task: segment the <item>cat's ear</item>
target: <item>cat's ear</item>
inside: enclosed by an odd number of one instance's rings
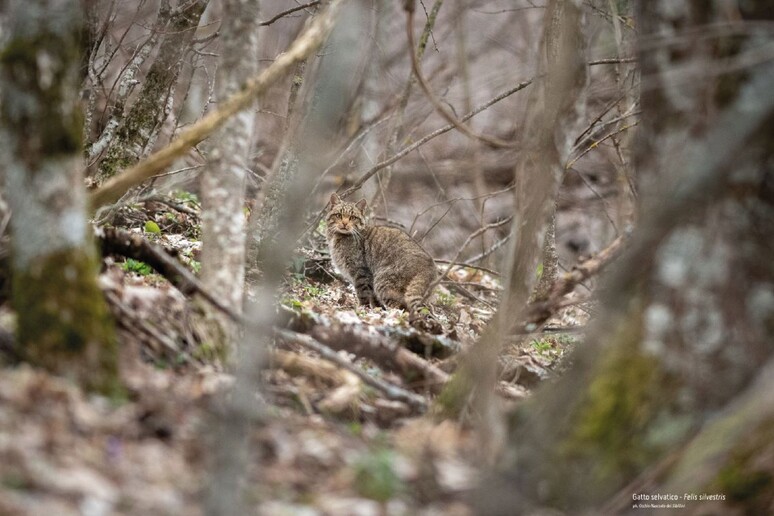
[[[338,195],[334,192],[333,194],[332,192],[330,199],[330,204],[332,208],[341,202],[341,200]]]
[[[367,205],[367,203],[366,199],[361,199],[363,200],[358,201],[355,206],[362,212],[364,212]]]

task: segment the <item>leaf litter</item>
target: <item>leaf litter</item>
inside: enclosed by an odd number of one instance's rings
[[[124,266],[121,257],[109,257],[100,280],[118,322],[121,354],[121,375],[127,387],[127,399],[113,400],[85,393],[68,381],[24,365],[6,365],[0,379],[0,513],[11,515],[41,514],[80,515],[201,514],[201,502],[207,489],[209,450],[218,445],[209,434],[213,403],[233,385],[233,378],[213,356],[202,351],[210,336],[195,324],[200,309],[157,274],[142,274]],[[268,414],[252,433],[254,456],[246,489],[261,515],[471,514],[465,496],[478,485],[484,466],[470,421],[441,420],[411,412],[405,404],[388,399],[350,372],[322,359],[313,352],[293,346],[274,350],[264,376],[263,400]],[[339,281],[319,241],[298,250],[300,266],[289,272],[277,303],[292,312],[312,314],[320,320],[364,327],[369,334],[411,330],[404,310],[359,307],[353,288]],[[444,327],[445,338],[465,349],[473,345],[491,317],[501,288],[498,278],[476,269],[455,266],[437,289],[432,311]],[[550,377],[581,335],[572,333],[557,335],[529,335],[506,347],[500,358],[500,382],[526,393]],[[125,209],[121,215],[126,227],[170,249],[193,271],[200,251],[198,218],[154,203],[155,210]],[[345,350],[337,354],[370,375],[424,395],[422,385]],[[548,322],[560,327],[584,326],[589,316],[576,306],[569,306]],[[427,357],[431,363],[452,373],[455,356],[446,359]],[[14,318],[3,308],[2,326],[11,331]],[[456,293],[453,283],[463,284],[475,299]]]

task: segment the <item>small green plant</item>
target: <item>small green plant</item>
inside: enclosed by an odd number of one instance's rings
[[[154,234],[158,234],[162,233],[160,228],[156,222],[151,220],[147,220],[144,226],[144,229],[146,233]]]
[[[198,196],[196,194],[186,191],[177,191],[174,195],[177,200],[189,203],[198,204],[199,202]]]
[[[541,340],[532,340],[531,344],[533,348],[543,355],[549,354],[553,349],[553,344],[547,340],[543,339]]]
[[[197,274],[199,274],[201,270],[201,262],[192,259],[189,263],[193,271]]]
[[[152,269],[149,265],[144,262],[130,258],[128,258],[121,266],[122,270],[129,272],[133,272],[143,276],[146,276],[152,273]]]
[[[380,449],[362,456],[354,465],[355,475],[355,487],[360,495],[381,502],[385,502],[391,499],[403,489],[403,485],[394,468],[394,455],[389,449]]]
[[[452,294],[444,292],[438,292],[436,296],[436,300],[440,305],[448,307],[453,307],[457,301],[456,297]]]
[[[301,301],[297,299],[291,298],[285,298],[280,302],[284,305],[290,308],[296,309],[300,309],[304,307]]]
[[[303,288],[307,295],[311,297],[317,297],[321,296],[324,292],[324,290],[323,289],[310,284],[306,284]]]

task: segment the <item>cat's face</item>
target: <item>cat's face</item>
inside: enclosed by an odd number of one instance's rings
[[[328,231],[346,235],[353,234],[358,234],[365,226],[365,218],[366,200],[364,199],[356,203],[351,203],[343,201],[334,193],[331,197],[330,201],[331,207],[327,216]]]

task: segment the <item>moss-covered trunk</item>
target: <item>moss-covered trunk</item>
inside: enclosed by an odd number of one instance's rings
[[[18,314],[17,341],[21,355],[32,363],[72,378],[87,387],[115,393],[118,387],[116,351],[112,322],[97,283],[97,265],[88,230],[81,152],[81,118],[77,101],[78,36],[81,28],[77,1],[30,0],[10,2],[9,13],[13,30],[2,52],[2,127],[11,152],[5,156],[7,197],[12,211],[12,303]]]
[[[170,16],[170,21],[161,29],[162,35],[156,58],[142,83],[142,89],[133,105],[126,113],[118,115],[121,119],[114,136],[98,168],[95,178],[100,184],[134,163],[151,151],[163,123],[171,108],[180,70],[192,39],[208,0],[198,0],[190,2],[181,2],[179,6],[170,13],[169,0],[163,0],[159,16]],[[124,108],[119,104],[118,109]]]
[[[770,259],[774,230],[774,102],[770,88],[774,81],[774,66],[769,63],[742,70],[727,66],[719,77],[708,72],[742,61],[763,44],[772,44],[770,35],[704,34],[707,24],[722,25],[738,18],[757,21],[774,16],[770,8],[754,2],[730,11],[716,4],[640,2],[637,20],[639,35],[651,44],[642,46],[641,66],[648,83],[642,94],[643,124],[637,164],[641,194],[640,221],[627,256],[608,280],[603,315],[573,362],[573,367],[558,383],[547,386],[511,418],[509,457],[478,498],[482,514],[519,514],[550,507],[571,513],[613,514],[631,511],[633,501],[654,501],[638,495],[676,495],[688,514],[758,514],[774,500],[774,462],[754,459],[755,454],[770,451],[771,394],[752,384],[771,386],[774,369],[763,366],[771,361],[774,330],[774,265]],[[699,498],[703,493],[725,496],[720,509]],[[746,400],[757,395],[756,410],[750,410]],[[749,429],[751,442],[742,437]]]

